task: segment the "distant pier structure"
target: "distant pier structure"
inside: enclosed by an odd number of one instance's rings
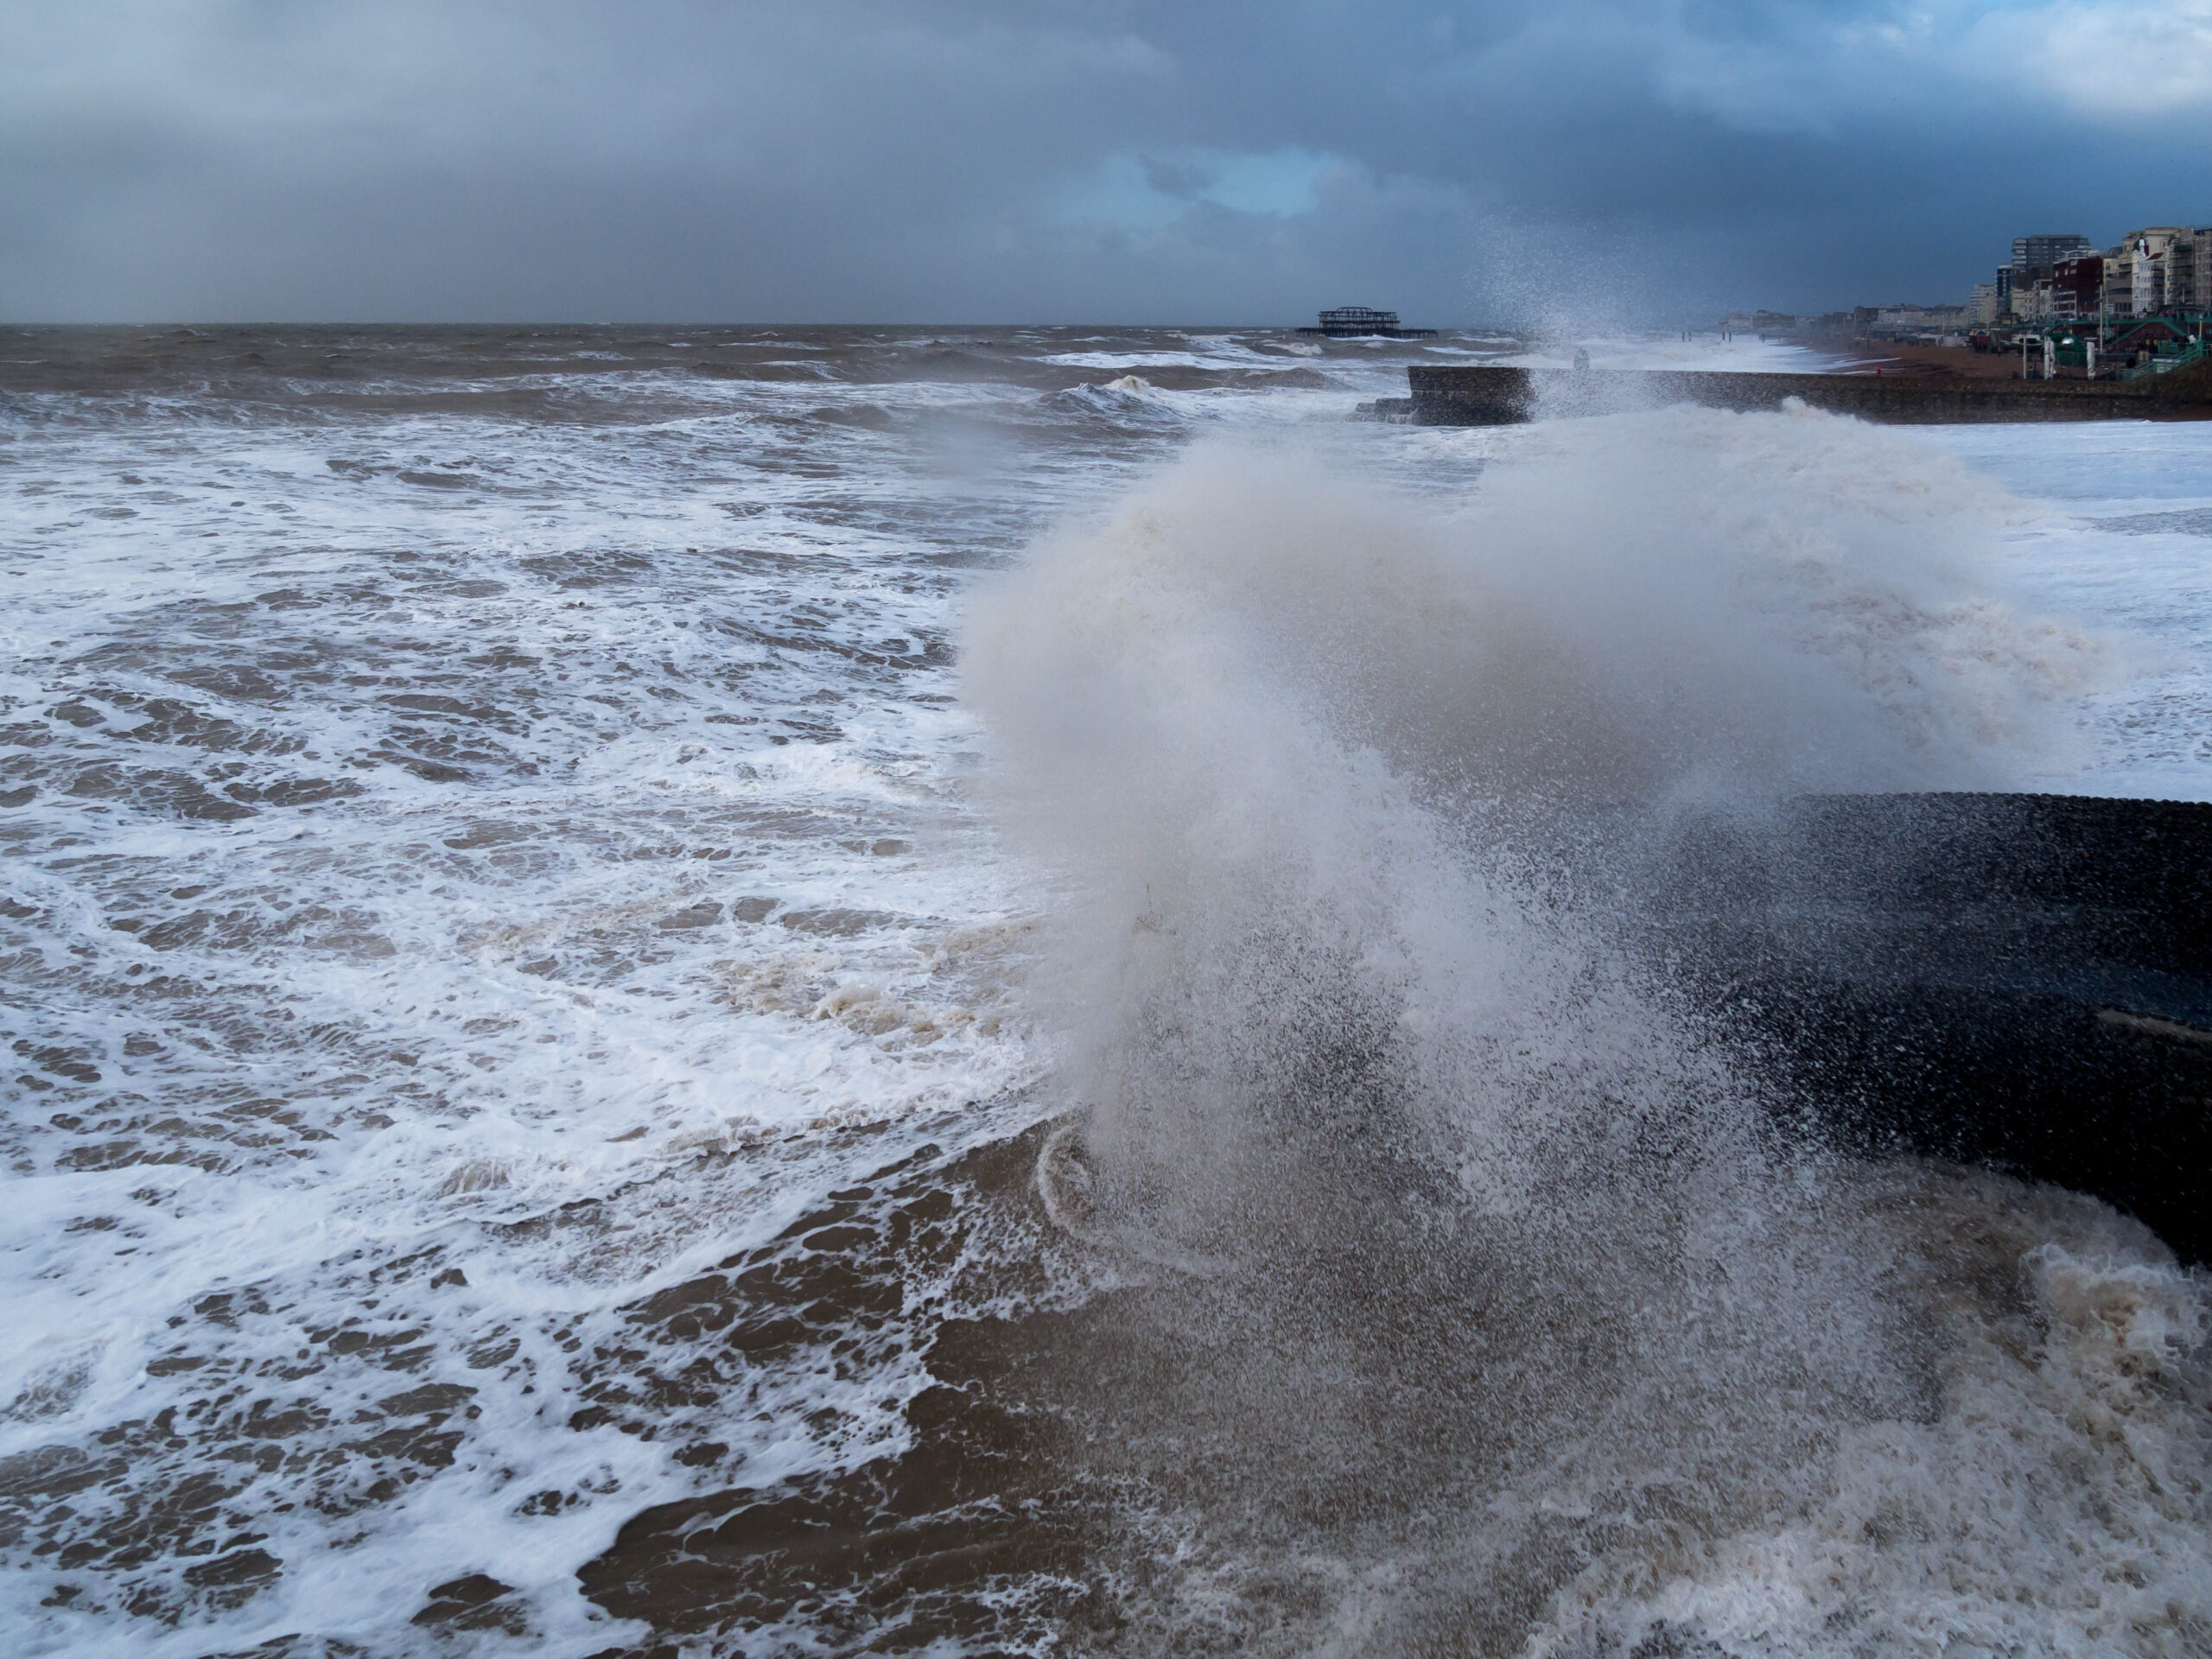
[[[1395,311],[1378,310],[1362,306],[1345,306],[1319,312],[1318,326],[1299,328],[1298,334],[1338,339],[1374,338],[1409,339],[1435,336],[1437,329],[1403,327]]]

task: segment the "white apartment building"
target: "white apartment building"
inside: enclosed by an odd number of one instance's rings
[[[2133,232],[2105,257],[2105,310],[2113,315],[2151,316],[2168,307],[2164,269],[2168,252],[2177,242],[2189,239],[2191,233],[2185,226],[2154,226]]]

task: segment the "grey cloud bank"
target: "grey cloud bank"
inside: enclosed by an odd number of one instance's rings
[[[1346,299],[1393,305],[1419,321],[1657,321],[1753,303],[1808,310],[1891,298],[1957,298],[2027,230],[2081,230],[2101,244],[2137,222],[2212,216],[2212,0],[1888,3],[1191,4],[839,0],[779,7],[670,0],[627,4],[143,0],[64,7],[0,0],[0,316],[10,320],[1288,321]]]

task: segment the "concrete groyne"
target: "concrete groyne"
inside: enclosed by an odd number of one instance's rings
[[[2212,1262],[2212,804],[2014,794],[1902,794],[1802,798],[1757,826],[1733,819],[1686,823],[1673,842],[1653,843],[1651,867],[1629,874],[1630,890],[1664,896],[1629,925],[1645,930],[1645,952],[1672,965],[1711,1028],[1758,1056],[1777,1102],[1869,1156],[1903,1152],[2006,1171],[2093,1194],[2139,1217],[2188,1262]]]
[[[1777,410],[1794,397],[1812,407],[1888,423],[1943,423],[2115,419],[2202,418],[2212,416],[2212,378],[2200,366],[2137,382],[2069,380],[2032,381],[1935,375],[1784,374],[1666,371],[1637,372],[1535,369],[1496,366],[1411,366],[1409,404],[1397,413],[1424,425],[1508,425],[1544,416],[1607,413],[1685,403],[1738,410]]]

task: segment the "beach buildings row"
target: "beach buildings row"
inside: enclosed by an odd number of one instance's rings
[[[1725,332],[1757,332],[1764,336],[1838,340],[1947,340],[2008,327],[2037,329],[2081,323],[2110,327],[2160,318],[2172,321],[2176,336],[2201,334],[2212,317],[2212,226],[2157,226],[2133,231],[2113,247],[2100,249],[2079,233],[2040,233],[2014,239],[2010,263],[1998,268],[1992,281],[1975,285],[1964,305],[1862,307],[1809,319],[1764,311],[1724,317],[1718,326]]]
[[[1993,282],[1976,287],[1969,308],[1971,323],[1986,327],[2009,320],[2033,323],[2170,316],[2198,319],[2212,312],[2212,226],[2155,226],[2133,231],[2113,247],[2098,251],[2081,234],[2044,234],[2015,238],[2011,263],[1998,269]]]

